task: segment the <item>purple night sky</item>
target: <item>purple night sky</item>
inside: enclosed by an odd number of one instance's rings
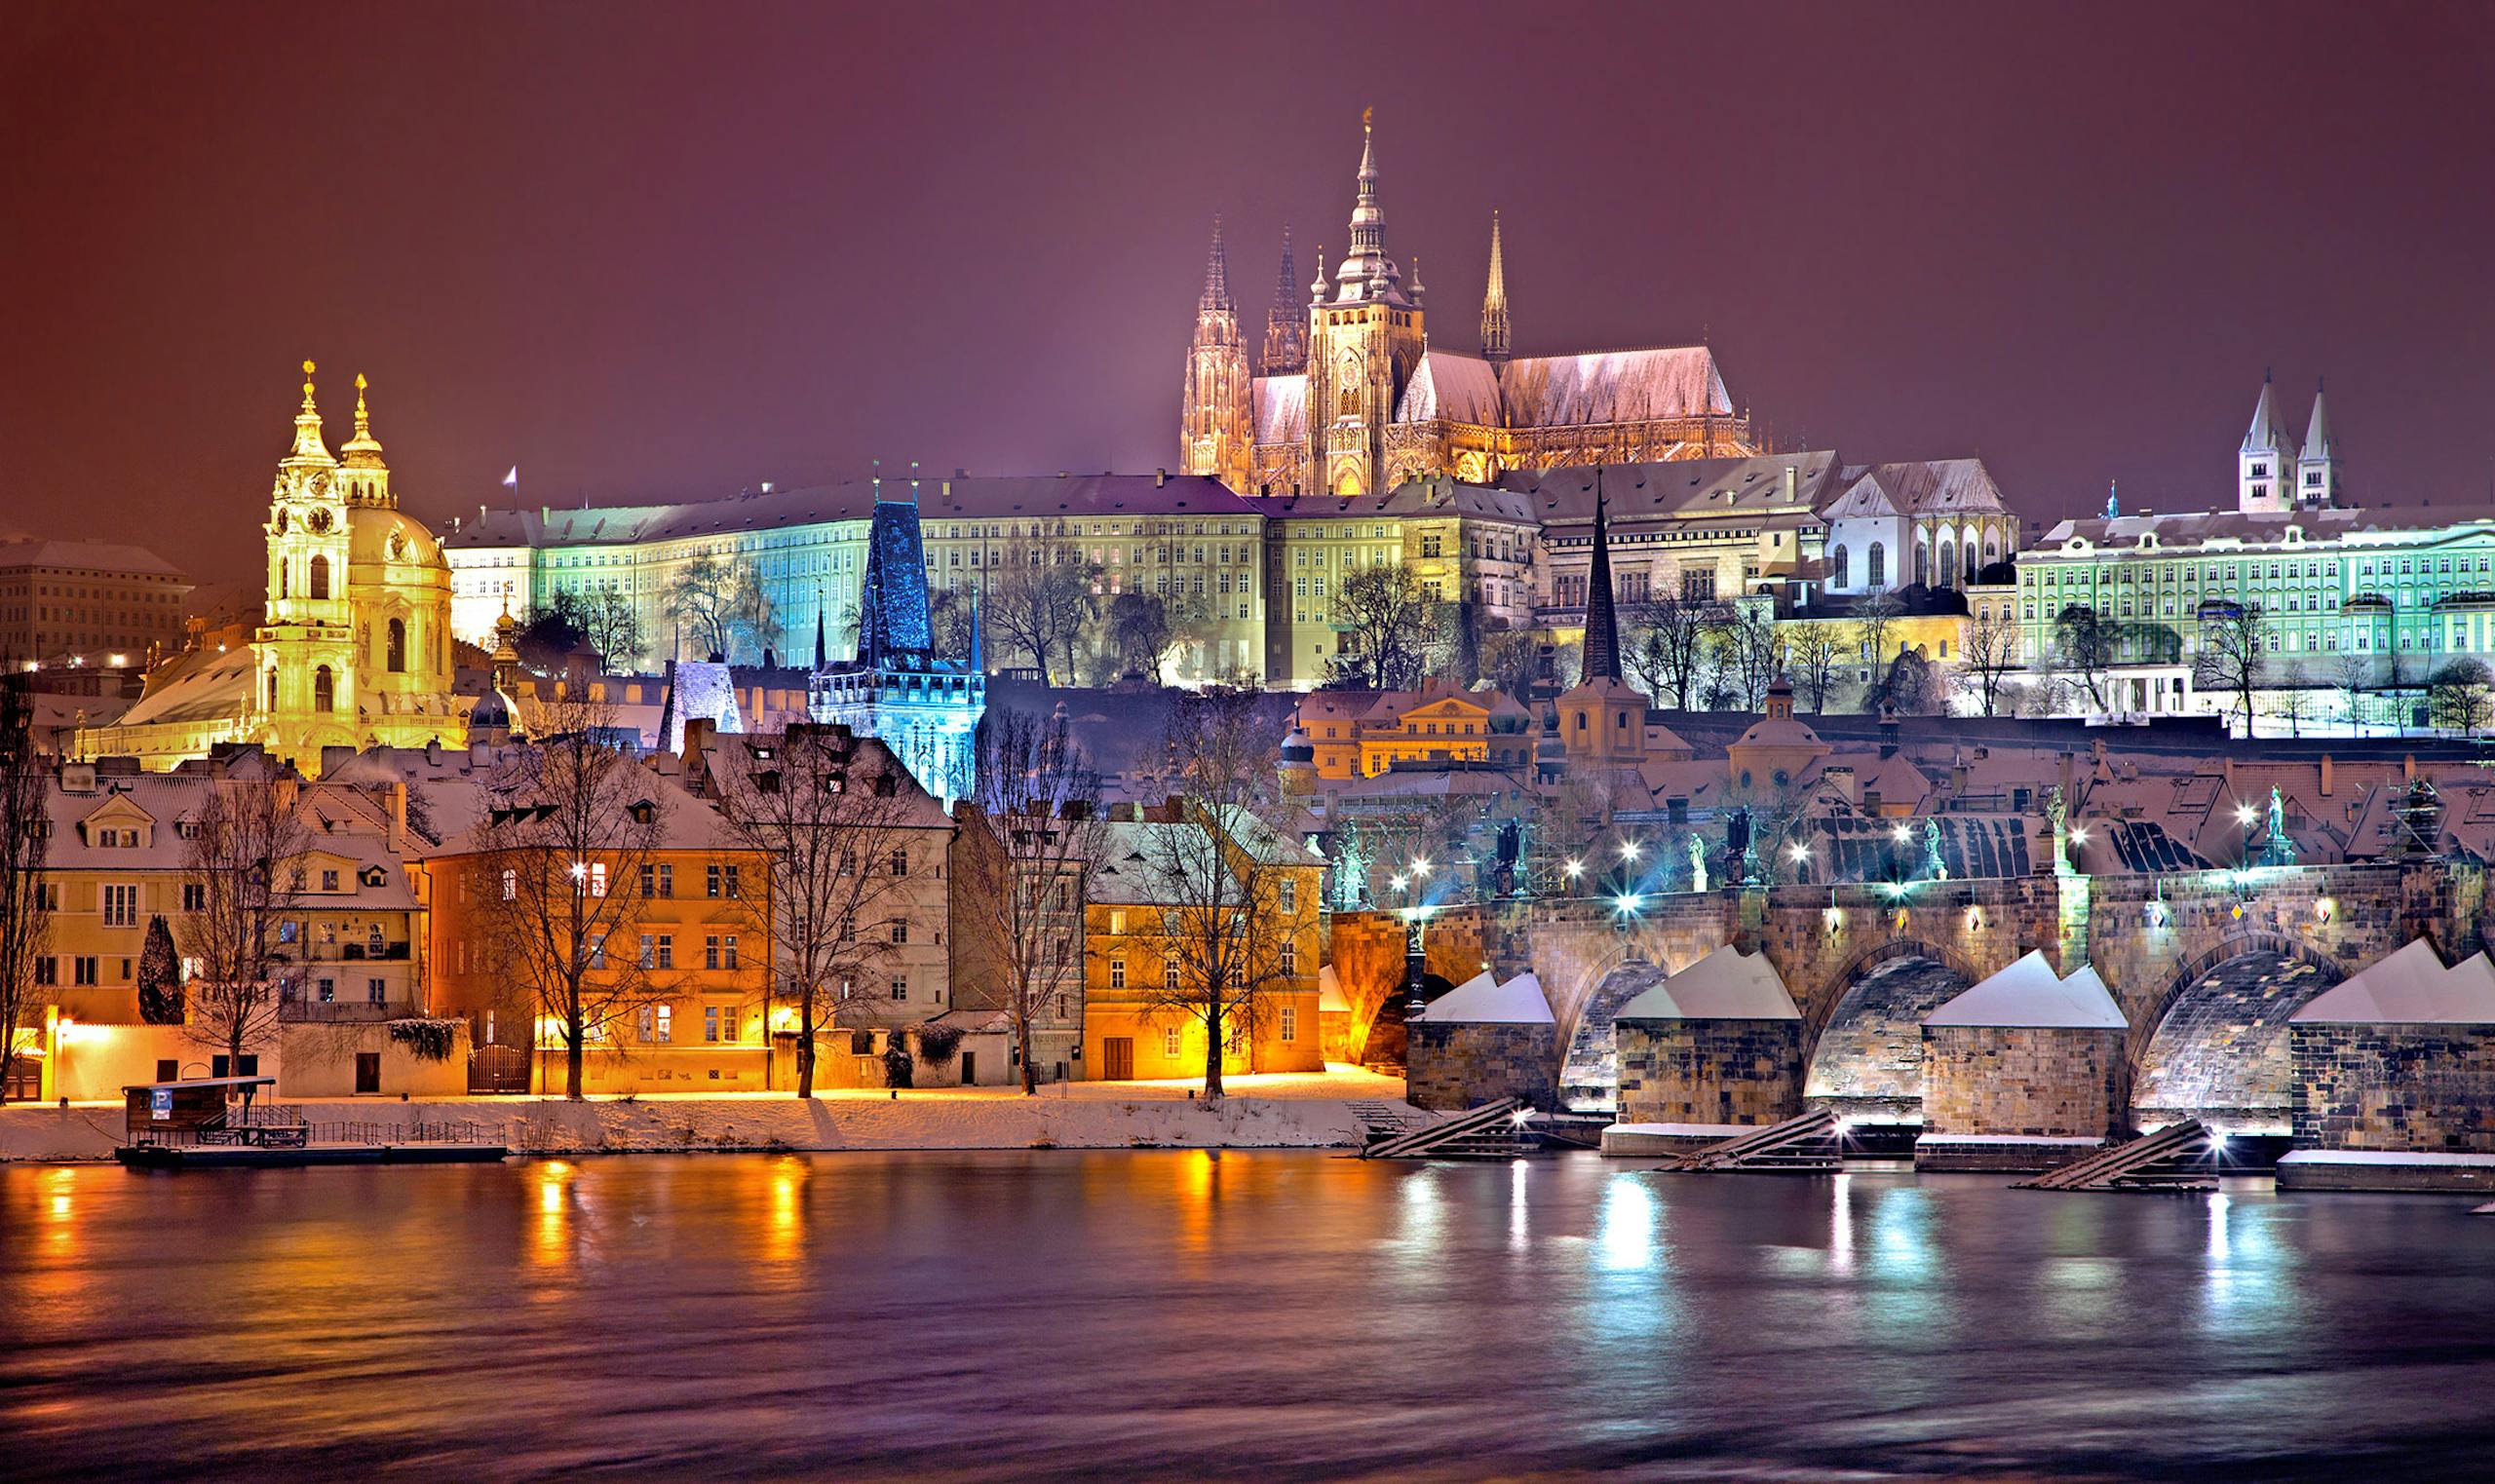
[[[1,19],[0,133],[11,141],[0,277],[10,287],[9,353],[0,364],[0,526],[140,539],[212,582],[245,575],[307,356],[339,438],[359,369],[408,508],[434,521],[491,499],[516,462],[531,503],[679,498],[858,474],[870,458],[987,472],[1146,470],[1174,462],[1180,362],[1212,214],[1225,214],[1244,320],[1261,325],[1285,220],[1311,276],[1317,245],[1342,250],[1363,105],[1375,104],[1389,251],[1423,268],[1436,338],[1473,349],[1492,206],[1503,211],[1518,352],[1711,339],[1733,390],[1785,444],[1834,445],[1856,460],[1982,453],[2031,519],[2092,509],[2117,477],[2130,504],[2219,504],[2265,363],[2299,428],[2316,373],[2326,373],[2357,501],[2486,507],[2495,476],[2495,133],[2485,115],[2495,7],[1405,4],[1353,6],[14,6]]]

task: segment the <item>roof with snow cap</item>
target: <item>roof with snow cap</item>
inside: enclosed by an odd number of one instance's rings
[[[1746,955],[1727,943],[1625,1004],[1615,1014],[1615,1019],[1712,1019],[1799,1020],[1798,1008],[1765,953]]]
[[[2290,1017],[2292,1024],[2495,1023],[2495,965],[2483,951],[2446,969],[2431,943],[2418,938],[2314,999]]]
[[[1536,977],[1528,972],[1500,985],[1486,970],[1430,1004],[1418,1017],[1433,1023],[1554,1024],[1555,1019]]]
[[[1923,1020],[1924,1026],[1958,1026],[2086,1029],[2127,1029],[2128,1021],[2093,968],[2084,967],[2066,978],[2057,975],[2040,951],[2032,950],[2012,965],[1952,999]]]

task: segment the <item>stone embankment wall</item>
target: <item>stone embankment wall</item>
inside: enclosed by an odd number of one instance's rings
[[[1456,1111],[1512,1096],[1546,1112],[1555,1107],[1558,1056],[1555,1027],[1548,1024],[1467,1023],[1437,1024],[1425,1021],[1411,1026],[1407,1053],[1407,1100],[1417,1108]]]
[[[2295,1089],[2291,1121],[2295,1147],[2319,1150],[2495,1154],[2495,1026],[2438,1024],[2298,1024],[2290,1032]]]
[[[1923,1121],[1926,1134],[2102,1139],[2119,1121],[2118,1084],[2125,1032],[2115,1029],[1964,1026],[1925,1027]]]
[[[1800,1058],[1801,1023],[1795,1020],[1697,1019],[1616,1019],[1613,1030],[1619,1045],[1619,1119],[1630,1123],[1772,1124],[1801,1113]]]

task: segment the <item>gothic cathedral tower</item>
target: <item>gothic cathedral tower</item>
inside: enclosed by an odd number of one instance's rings
[[[1230,293],[1220,223],[1216,217],[1206,278],[1189,350],[1182,409],[1181,467],[1189,475],[1213,476],[1234,490],[1248,487],[1252,445],[1248,361],[1240,332],[1237,306]]]
[[[1351,227],[1352,247],[1336,270],[1330,297],[1323,273],[1311,286],[1307,395],[1308,468],[1322,488],[1339,494],[1373,493],[1426,470],[1398,468],[1391,457],[1389,435],[1401,396],[1419,365],[1426,347],[1417,285],[1407,291],[1399,268],[1385,253],[1371,118],[1363,111],[1364,144]]]

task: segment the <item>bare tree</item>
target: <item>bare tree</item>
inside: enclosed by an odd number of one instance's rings
[[[1892,591],[1877,590],[1857,601],[1853,610],[1855,636],[1870,681],[1862,700],[1865,710],[1876,710],[1886,699],[1885,676],[1895,649],[1903,643],[1900,633],[1904,605]]]
[[[989,994],[1012,1020],[1025,1095],[1038,1089],[1033,1025],[1042,1019],[1067,1020],[1069,992],[1077,999],[1070,1017],[1079,1026],[1083,965],[1083,914],[1091,877],[1104,849],[1099,781],[1073,742],[1063,719],[992,709],[979,732],[975,801],[962,807],[963,828],[952,884],[956,963],[972,970],[956,979],[956,999]]]
[[[2110,672],[2117,657],[2119,642],[2112,625],[2094,608],[2083,605],[2066,606],[2056,618],[2052,658],[2054,670],[2064,685],[2084,696],[2092,709],[2100,713],[2112,710]]]
[[[1796,626],[1786,645],[1786,663],[1790,679],[1803,701],[1805,708],[1815,713],[1827,711],[1845,657],[1843,634],[1839,626],[1825,622],[1808,622]]]
[[[1142,674],[1156,684],[1165,683],[1164,668],[1201,635],[1210,614],[1203,599],[1176,594],[1162,596],[1132,592],[1117,595],[1110,604],[1108,617],[1109,638],[1125,670]]]
[[[767,860],[768,892],[742,897],[746,910],[773,940],[774,970],[764,1008],[766,1027],[779,1008],[791,1011],[796,1030],[797,1098],[813,1096],[820,1037],[838,1025],[844,1007],[864,1004],[841,991],[862,984],[894,954],[889,923],[906,909],[912,875],[895,867],[895,856],[943,827],[943,812],[883,742],[836,726],[797,725],[777,738],[716,738],[707,776],[737,837]]]
[[[990,586],[984,617],[1002,654],[1028,657],[1044,686],[1052,683],[1052,657],[1061,657],[1060,674],[1071,674],[1075,641],[1096,615],[1098,605],[1094,590],[1097,572],[1075,543],[1054,537],[1025,549]]]
[[[1729,613],[1709,628],[1708,645],[1711,661],[1738,709],[1756,711],[1763,706],[1765,692],[1776,676],[1778,649],[1773,622],[1753,606]]]
[[[1990,717],[1998,715],[2004,683],[2018,666],[2019,634],[2015,622],[1989,609],[1977,615],[1964,629],[1960,687],[1976,700],[1980,715]]]
[[[1333,625],[1340,636],[1339,651],[1329,663],[1329,677],[1339,683],[1384,690],[1415,689],[1437,665],[1443,622],[1439,601],[1413,571],[1398,561],[1362,568],[1341,580],[1332,603]]]
[[[2484,662],[2466,657],[2446,664],[2433,675],[2429,687],[2429,710],[2436,726],[2467,737],[2483,732],[2495,717],[2495,673]]]
[[[1166,751],[1171,765],[1162,782],[1170,800],[1143,823],[1146,877],[1164,972],[1145,976],[1145,1015],[1191,1018],[1203,1028],[1206,1047],[1205,1093],[1221,1096],[1224,1052],[1251,1041],[1270,1009],[1270,996],[1292,971],[1317,908],[1314,861],[1302,861],[1299,847],[1278,828],[1270,743],[1253,717],[1253,694],[1225,692],[1183,698],[1171,713]]]
[[[2353,735],[2361,729],[2364,698],[2373,685],[2375,672],[2371,655],[2350,652],[2342,655],[2333,663],[2330,676],[2333,686],[2341,694],[2344,714]]]
[[[506,755],[485,786],[490,813],[477,837],[485,848],[476,859],[470,891],[479,907],[480,952],[540,1024],[554,1027],[566,1055],[566,1097],[583,1097],[585,1056],[592,1043],[605,1040],[641,1007],[662,998],[661,965],[623,938],[643,920],[642,866],[654,862],[671,803],[654,778],[630,756],[598,740],[603,731],[585,714],[566,715],[567,729]]]
[[[36,982],[36,964],[49,940],[53,915],[47,908],[44,873],[49,842],[50,771],[35,742],[30,701],[19,676],[0,682],[0,1102],[5,1102],[19,1048],[19,1032],[32,1029],[48,992]]]
[[[190,1015],[187,1034],[193,1042],[226,1056],[232,1070],[273,1032],[284,994],[274,970],[285,955],[281,924],[304,888],[302,856],[310,836],[298,806],[299,781],[290,772],[275,777],[222,777],[210,780],[188,826],[183,852],[185,877],[201,906],[183,917],[178,937],[195,970],[186,993]]]
[[[596,654],[600,666],[609,669],[634,662],[648,644],[639,610],[625,593],[609,589],[600,589],[581,595],[579,620],[587,645]]]
[[[1625,660],[1632,680],[1660,704],[1668,695],[1674,709],[1689,710],[1707,657],[1706,633],[1721,615],[1714,605],[1670,594],[1634,604],[1626,616],[1631,636]]]
[[[2271,628],[2259,605],[2228,602],[2203,605],[2199,623],[2199,648],[2194,661],[2194,683],[2202,689],[2233,696],[2246,739],[2253,735],[2253,697],[2263,680],[2266,665],[2264,650]]]
[[[664,612],[693,643],[698,654],[733,656],[741,645],[755,653],[777,642],[778,623],[772,606],[752,562],[704,554],[687,562],[668,585],[664,594]]]

